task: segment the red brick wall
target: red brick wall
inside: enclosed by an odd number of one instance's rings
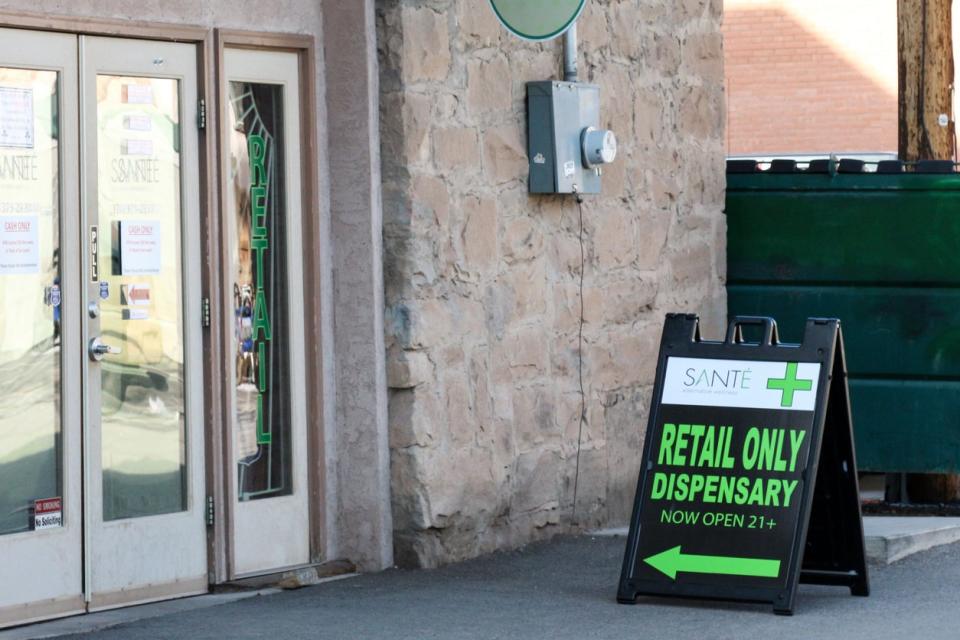
[[[844,152],[895,152],[897,147],[896,40],[896,0],[726,0],[724,27],[728,106],[728,151],[731,155]]]

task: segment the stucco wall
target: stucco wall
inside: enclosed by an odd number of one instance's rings
[[[529,196],[526,189],[525,81],[558,78],[562,42],[535,45],[510,37],[480,0],[377,0],[381,89],[387,356],[395,554],[400,564],[430,566],[528,542],[576,527],[622,524],[627,520],[636,479],[663,314],[669,311],[701,312],[709,335],[719,335],[725,317],[724,133],[721,0],[631,0],[590,2],[580,23],[581,78],[601,85],[603,122],[620,136],[620,158],[604,174],[604,194],[585,202],[584,378],[587,398],[575,523],[573,497],[580,405],[578,374],[579,275],[578,210],[572,198]]]

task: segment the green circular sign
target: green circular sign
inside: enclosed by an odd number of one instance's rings
[[[493,11],[504,26],[515,35],[528,40],[539,41],[548,40],[563,34],[579,17],[587,0],[490,0]]]

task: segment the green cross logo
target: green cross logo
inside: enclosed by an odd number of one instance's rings
[[[767,390],[782,390],[781,407],[792,407],[794,398],[794,393],[798,391],[808,391],[812,390],[813,380],[797,379],[798,363],[788,363],[787,365],[785,377],[781,379],[769,379],[767,385]]]

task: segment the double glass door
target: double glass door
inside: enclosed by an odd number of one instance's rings
[[[205,591],[208,584],[203,489],[203,416],[199,272],[199,209],[196,50],[192,45],[0,29],[0,390],[0,625]]]

